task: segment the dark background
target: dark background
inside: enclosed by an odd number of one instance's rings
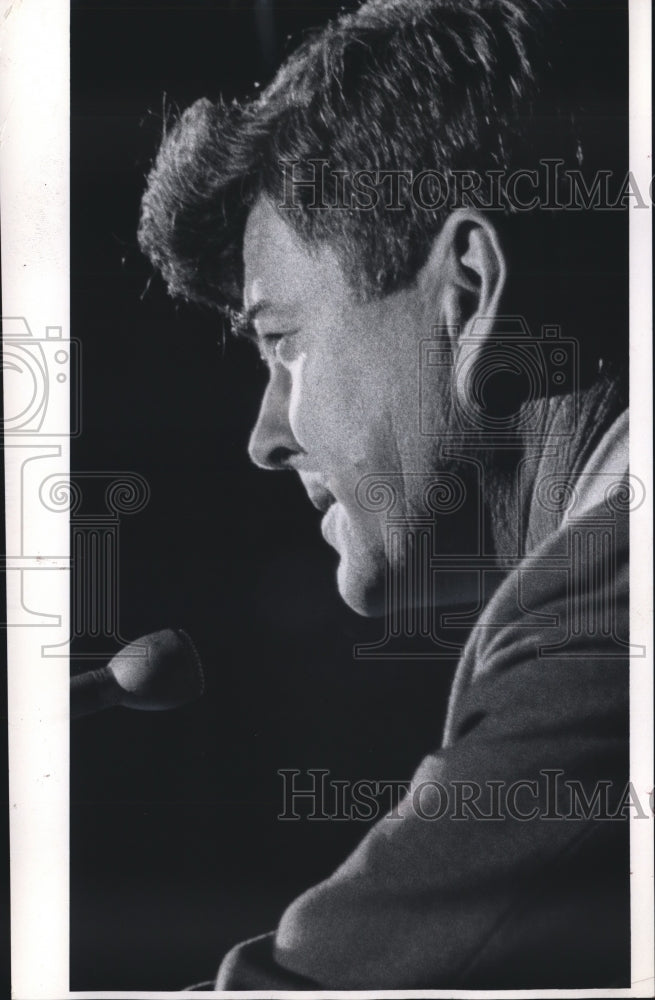
[[[193,636],[206,664],[209,688],[203,700],[175,712],[150,714],[117,709],[73,722],[71,752],[71,989],[174,989],[214,975],[224,953],[237,941],[273,928],[289,900],[335,867],[366,830],[363,822],[281,822],[282,784],[277,768],[327,768],[335,778],[409,779],[419,760],[439,743],[452,663],[354,662],[353,644],[382,638],[383,622],[360,619],[342,604],[335,587],[336,556],[320,538],[319,519],[294,476],[261,472],[250,465],[245,450],[266,376],[248,345],[224,339],[220,317],[170,301],[158,277],[147,287],[151,269],[136,248],[135,234],[145,175],[162,131],[162,106],[183,108],[199,96],[239,95],[265,83],[284,50],[338,8],[335,4],[275,4],[272,38],[264,4],[209,2],[83,2],[72,3],[71,218],[72,335],[82,342],[82,434],[73,443],[72,471],[138,471],[150,484],[149,506],[120,522],[120,634],[128,640],[162,627],[182,625]],[[75,670],[98,665],[77,659]],[[92,647],[80,639],[78,653]]]
[[[452,661],[354,661],[352,646],[382,638],[384,623],[358,618],[342,604],[335,587],[336,556],[319,535],[319,517],[293,475],[264,473],[250,465],[245,451],[266,376],[248,345],[227,338],[219,316],[172,302],[136,247],[139,200],[167,116],[202,96],[244,96],[265,85],[286,51],[345,4],[297,2],[74,0],[71,9],[71,235],[72,335],[82,343],[82,432],[72,447],[72,473],[137,471],[152,490],[146,509],[120,520],[119,635],[128,640],[163,627],[182,626],[193,636],[207,668],[205,698],[176,712],[150,714],[117,709],[73,722],[71,738],[71,989],[176,989],[214,975],[225,952],[238,940],[272,929],[291,898],[331,872],[366,831],[362,822],[282,822],[282,768],[325,768],[337,779],[409,779],[421,757],[439,745]],[[607,61],[604,86],[624,112],[626,40],[624,6],[602,3],[617,12],[616,57]],[[118,637],[96,643],[84,636],[76,643],[75,671],[97,666],[81,654],[120,645]],[[95,491],[82,513],[100,513],[103,493]],[[596,290],[602,305],[618,285],[613,279]],[[627,271],[625,244],[613,253]],[[616,121],[609,121],[604,135],[617,139]],[[595,4],[584,5],[593,23]],[[625,318],[624,300],[614,307]]]

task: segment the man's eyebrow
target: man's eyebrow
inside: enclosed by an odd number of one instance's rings
[[[269,300],[264,299],[258,302],[243,312],[243,320],[246,325],[251,325],[257,316],[264,311],[275,309],[273,303]]]
[[[256,333],[253,328],[254,321],[262,312],[269,311],[282,311],[271,300],[263,299],[247,309],[241,311],[232,309],[231,314],[232,331],[235,335],[251,339],[256,339]]]
[[[253,328],[253,322],[257,315],[271,305],[266,300],[262,300],[248,309],[240,310],[233,308],[230,309],[229,316],[232,334],[238,337],[243,337],[249,339],[256,339],[256,334]]]

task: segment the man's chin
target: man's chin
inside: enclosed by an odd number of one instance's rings
[[[337,570],[337,584],[340,595],[344,601],[353,611],[362,616],[372,618],[384,616],[386,609],[385,593],[386,591],[384,579],[372,579],[370,574],[357,573],[346,561],[342,559]]]

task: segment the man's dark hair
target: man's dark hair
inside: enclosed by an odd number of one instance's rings
[[[515,170],[533,168],[542,158],[561,159],[564,169],[608,164],[614,169],[628,147],[622,123],[612,131],[597,124],[611,97],[610,53],[616,61],[614,23],[596,3],[592,19],[586,5],[549,0],[371,0],[353,13],[346,13],[305,41],[291,56],[258,99],[245,103],[200,100],[187,109],[166,135],[148,180],[139,229],[140,246],[163,276],[171,293],[199,302],[239,308],[242,282],[241,245],[246,216],[258,196],[267,195],[309,247],[326,241],[334,248],[356,295],[376,297],[412,284],[450,207],[429,210],[409,196],[400,208],[390,208],[384,197],[368,210],[352,206],[350,180],[357,171],[439,171],[454,191],[457,171],[476,171],[482,180],[476,196],[489,204],[492,170],[508,176]],[[553,276],[595,273],[588,260],[580,267],[580,253],[598,253],[598,239],[583,236],[575,212],[532,211],[530,230],[525,227],[526,212],[514,212],[502,189],[495,219],[506,227],[508,251],[525,280],[523,298],[535,304],[541,320],[558,322],[557,305],[545,316],[533,276],[552,286]],[[328,171],[317,202],[316,189],[297,184],[289,201],[288,175],[301,179],[319,175],[314,161],[327,161],[330,171],[341,172],[341,184]],[[598,296],[598,283],[571,291],[570,278],[563,278],[571,300],[579,293],[589,309],[591,287]],[[556,215],[568,215],[564,230]],[[596,28],[591,39],[588,30],[594,17]],[[604,5],[616,13],[617,2]]]

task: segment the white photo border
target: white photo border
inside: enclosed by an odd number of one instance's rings
[[[68,395],[63,391],[49,399],[46,430],[5,436],[7,628],[9,713],[12,961],[14,1000],[196,996],[188,991],[69,992],[69,667],[65,646],[69,633],[69,542],[67,518],[51,519],[38,498],[27,493],[37,457],[39,475],[69,477]],[[69,267],[69,3],[65,0],[4,0],[0,17],[2,39],[0,100],[2,139],[0,166],[3,314],[15,324],[3,325],[3,336],[33,336],[37,342],[70,338]],[[646,501],[632,515],[631,592],[631,639],[647,649],[647,656],[633,661],[631,677],[631,779],[640,796],[649,796],[653,788],[652,494],[652,298],[651,203],[646,210],[630,212],[630,333],[631,467],[646,485]],[[531,997],[651,996],[653,992],[653,822],[633,822],[631,839],[633,984],[630,989],[469,991],[321,991],[322,997]],[[651,8],[649,0],[630,0],[630,168],[639,191],[651,190]],[[238,997],[312,997],[316,992],[239,991]],[[15,382],[5,370],[5,417],[16,412]],[[70,386],[75,373],[68,359],[59,362],[60,385]],[[17,334],[19,320],[27,321],[29,333]],[[59,645],[59,656],[43,654]]]

